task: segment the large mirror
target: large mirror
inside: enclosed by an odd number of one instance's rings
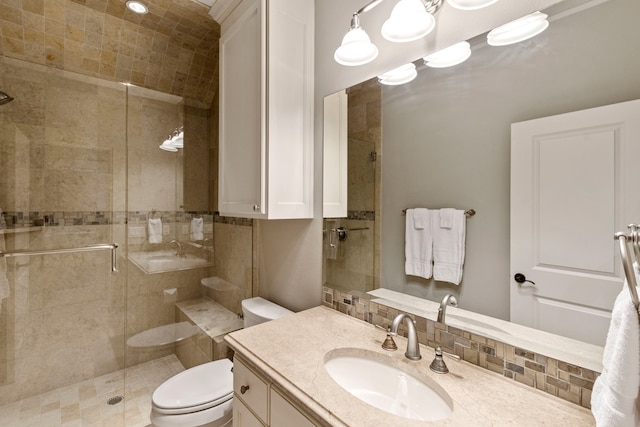
[[[640,38],[640,28],[635,19],[640,13],[640,4],[633,0],[585,1],[580,2],[565,0],[548,11],[551,23],[545,32],[527,41],[504,47],[487,47],[484,35],[472,40],[472,57],[454,68],[430,69],[417,60],[419,71],[416,80],[401,86],[380,86],[375,79],[345,91],[356,99],[376,100],[370,94],[358,97],[364,87],[379,95],[378,109],[373,103],[353,106],[358,119],[349,116],[349,122],[363,130],[362,114],[370,119],[379,113],[379,147],[372,149],[373,200],[366,224],[357,218],[358,208],[348,207],[348,218],[325,218],[325,285],[340,290],[362,292],[382,288],[437,302],[446,294],[454,294],[463,309],[502,320],[510,319],[510,288],[513,283],[510,267],[511,124],[524,121],[640,99],[640,57],[633,54]],[[466,221],[466,250],[463,279],[460,285],[408,276],[404,272],[404,238],[405,220],[402,209],[419,207],[473,209],[478,213]],[[368,237],[358,246],[359,231],[347,231],[346,241],[338,241],[337,251],[327,251],[335,241],[329,232],[340,227],[350,230],[368,226]],[[594,333],[587,330],[581,340],[599,345],[604,343],[603,332]],[[575,162],[566,164],[567,168],[581,168],[581,152],[575,152]],[[375,126],[367,128],[366,119],[362,135],[375,135]],[[352,140],[356,140],[349,129],[349,163],[352,159]],[[616,272],[612,280],[619,286],[619,262],[616,258]],[[364,193],[350,180],[349,192]],[[615,247],[611,236],[611,255]]]

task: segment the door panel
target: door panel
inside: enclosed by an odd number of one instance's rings
[[[511,185],[511,274],[522,273],[536,285],[526,282],[521,284],[511,281],[511,321],[595,344],[604,344],[613,302],[622,287],[622,272],[613,233],[626,229],[626,224],[639,221],[640,215],[637,193],[640,186],[640,177],[634,162],[640,153],[640,100],[512,124]]]

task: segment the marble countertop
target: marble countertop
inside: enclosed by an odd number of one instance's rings
[[[422,361],[410,361],[403,356],[407,339],[396,337],[398,351],[388,352],[380,348],[386,334],[373,326],[325,307],[320,306],[289,316],[228,334],[225,339],[232,348],[251,364],[263,371],[280,390],[315,414],[323,424],[334,426],[363,426],[376,425],[409,427],[433,425],[452,426],[519,426],[536,425],[593,426],[595,422],[589,410],[510,380],[465,362],[444,357],[450,373],[445,375],[433,373],[428,366],[433,359],[434,349],[421,345]],[[416,421],[398,417],[373,407],[354,397],[335,383],[324,368],[325,354],[337,348],[355,348],[367,350],[395,359],[394,363],[405,365],[409,371],[416,371],[439,384],[449,395],[453,402],[453,414],[445,420],[436,422]]]

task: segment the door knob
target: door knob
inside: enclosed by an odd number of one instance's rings
[[[530,284],[535,285],[535,283],[533,281],[529,280],[527,280],[525,275],[521,273],[517,273],[514,275],[514,279],[517,283],[521,284],[527,282],[532,283]]]

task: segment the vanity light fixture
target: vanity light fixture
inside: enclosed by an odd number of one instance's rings
[[[549,25],[547,15],[538,11],[515,20],[494,29],[489,32],[487,36],[487,41],[490,46],[503,46],[520,42],[536,36],[545,30]]]
[[[414,63],[409,63],[378,76],[379,83],[386,85],[399,85],[407,83],[415,79],[417,75],[416,67]]]
[[[471,54],[470,44],[466,41],[463,41],[438,51],[423,58],[425,65],[434,68],[444,68],[457,65],[467,60]]]
[[[436,22],[434,17],[446,0],[399,0],[394,7],[390,16],[384,23],[381,29],[382,36],[386,39],[393,42],[407,42],[417,40],[427,35],[435,28]],[[360,25],[360,14],[367,12],[379,5],[383,0],[372,0],[353,14],[349,30],[342,40],[341,44],[334,53],[334,58],[340,65],[353,66],[363,65],[372,61],[378,56],[378,49],[371,41],[368,35]],[[476,10],[493,4],[499,0],[447,0],[453,7],[465,10]]]
[[[138,1],[132,0],[130,0],[126,2],[126,7],[130,10],[138,14],[144,14],[148,13],[148,8],[142,3]]]
[[[490,6],[499,0],[447,0],[448,4],[457,9],[464,10],[475,10]]]

